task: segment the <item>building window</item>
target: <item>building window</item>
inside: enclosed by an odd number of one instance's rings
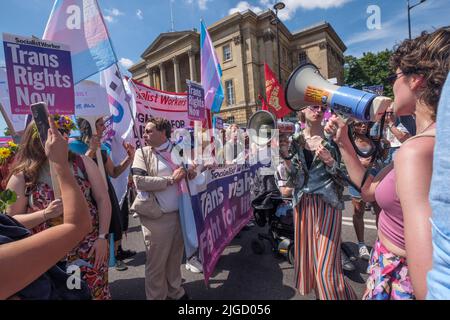
[[[298,59],[299,65],[301,65],[307,63],[307,56],[306,52],[303,51],[298,54]]]
[[[234,89],[233,80],[227,80],[229,81],[225,81],[225,85],[227,104],[229,105],[233,105],[235,104],[235,100]]]
[[[235,122],[235,117],[233,116],[231,116],[227,118],[226,122],[229,124],[234,124]]]
[[[232,60],[231,45],[229,44],[223,46],[223,61],[225,62],[231,60]]]

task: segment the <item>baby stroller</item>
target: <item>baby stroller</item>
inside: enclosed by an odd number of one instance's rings
[[[267,240],[270,244],[272,251],[285,257],[292,265],[294,262],[294,225],[292,203],[292,198],[283,198],[278,190],[261,193],[252,201],[252,205],[255,222],[259,227],[264,227],[267,223],[269,227],[267,234],[259,233],[257,239],[252,240],[251,245],[252,251],[256,254],[262,254],[265,250],[265,245],[264,240]]]

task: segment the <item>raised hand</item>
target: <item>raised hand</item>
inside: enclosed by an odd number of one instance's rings
[[[127,153],[129,159],[133,159],[135,154],[135,147],[131,144],[124,141],[123,144],[123,146]]]
[[[58,130],[52,118],[48,117],[49,121],[50,128],[48,131],[48,137],[45,146],[45,153],[48,159],[53,162],[57,164],[68,164],[68,144],[67,142]]]
[[[344,142],[349,142],[348,131],[348,127],[346,123],[342,119],[335,115],[333,115],[328,121],[324,129],[324,131],[332,136],[334,141],[339,144],[346,143]]]
[[[321,143],[317,148],[316,151],[316,156],[317,156],[328,166],[333,166],[335,160],[333,158],[329,150],[325,148]]]
[[[94,152],[95,152],[100,148],[101,144],[101,137],[98,135],[93,135],[90,140],[89,145],[89,149]]]

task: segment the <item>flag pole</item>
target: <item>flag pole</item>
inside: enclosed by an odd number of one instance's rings
[[[116,62],[115,65],[119,74],[121,82],[122,87],[126,95],[127,93],[126,89],[123,83],[123,77],[117,62],[118,61],[108,28],[106,26],[103,15],[97,0],[95,0],[95,3],[98,10],[101,18],[105,27],[106,33],[107,33],[110,44],[115,57]],[[133,132],[137,138],[139,142],[140,146],[140,148],[146,168],[148,168],[148,163],[147,158],[143,150],[143,145],[138,133],[136,123],[129,100],[125,99],[127,103],[130,114],[133,124]],[[133,83],[133,79],[131,82]]]
[[[138,133],[135,117],[133,113],[129,99],[125,99],[126,102],[128,106],[133,125],[133,132],[137,138],[139,142],[139,147],[141,151],[146,168],[149,168],[149,165],[148,160],[143,150],[143,144],[140,137]],[[117,62],[115,64],[119,74],[121,80],[121,84],[126,95],[127,95],[127,92],[125,87],[123,83],[123,77]],[[132,77],[130,82],[131,82],[134,88],[137,95],[141,95],[140,94],[137,88],[134,83]]]

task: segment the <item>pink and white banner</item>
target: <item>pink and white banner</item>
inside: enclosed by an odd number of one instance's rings
[[[130,86],[136,102],[136,121],[137,129],[133,136],[136,143],[136,147],[140,147],[138,136],[143,142],[143,135],[146,123],[152,117],[161,117],[171,121],[173,130],[193,127],[193,121],[188,118],[187,95],[183,94],[161,91],[137,82],[133,81],[133,85]],[[132,123],[129,130],[133,130]]]

